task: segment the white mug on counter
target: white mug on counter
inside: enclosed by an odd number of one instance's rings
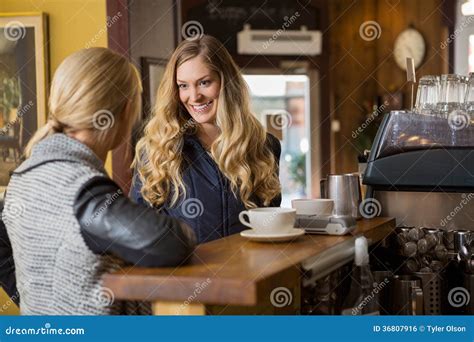
[[[334,201],[331,199],[293,199],[292,202],[292,208],[296,209],[297,215],[308,215],[327,216],[331,216],[333,212],[334,206]]]
[[[290,208],[269,207],[265,208],[258,208],[242,211],[239,215],[239,219],[241,223],[255,230],[259,234],[272,234],[287,233],[294,229],[296,214],[296,210]]]

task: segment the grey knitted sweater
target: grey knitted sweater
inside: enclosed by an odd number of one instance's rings
[[[100,159],[84,144],[63,134],[54,134],[41,141],[33,148],[32,155],[14,171],[7,189],[3,217],[12,246],[16,270],[17,286],[21,301],[20,306],[22,314],[61,315],[69,314],[80,315],[90,315],[134,313],[143,309],[148,313],[149,307],[130,302],[126,303],[114,301],[113,292],[101,286],[102,273],[119,268],[123,264],[120,260],[111,256],[95,255],[86,245],[80,233],[80,226],[73,212],[73,203],[75,195],[83,184],[95,176],[107,176]]]

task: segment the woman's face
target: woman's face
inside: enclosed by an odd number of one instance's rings
[[[203,61],[200,55],[185,62],[178,67],[176,77],[180,100],[194,120],[198,123],[214,123],[217,111],[217,105],[220,89],[220,80],[217,73],[209,69]]]

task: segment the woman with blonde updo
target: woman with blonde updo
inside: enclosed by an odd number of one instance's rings
[[[199,39],[183,41],[172,54],[158,90],[154,115],[146,126],[144,136],[137,144],[134,165],[137,172],[130,195],[135,201],[147,203],[163,212],[186,221],[194,229],[200,243],[239,232],[245,228],[238,220],[239,212],[248,208],[264,206],[279,206],[281,201],[278,166],[281,149],[279,141],[265,130],[251,111],[248,88],[237,66],[224,46],[215,38],[205,35]]]
[[[27,159],[14,172],[7,188],[3,218],[12,249],[22,314],[58,315],[150,313],[150,307],[144,303],[114,302],[112,297],[104,303],[104,289],[101,285],[102,274],[119,268],[127,263],[144,266],[172,266],[181,264],[193,249],[195,237],[190,228],[176,219],[157,214],[155,210],[131,202],[107,175],[104,166],[107,152],[115,148],[128,136],[140,110],[141,83],[136,68],[121,56],[105,48],[92,48],[78,51],[65,59],[58,68],[52,82],[49,104],[50,116],[48,123],[34,134],[26,149]]]

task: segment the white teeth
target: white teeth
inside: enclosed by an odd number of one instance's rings
[[[199,112],[202,111],[203,111],[208,108],[210,104],[213,101],[209,101],[209,102],[199,106],[194,106],[194,105],[192,106],[194,110]]]

